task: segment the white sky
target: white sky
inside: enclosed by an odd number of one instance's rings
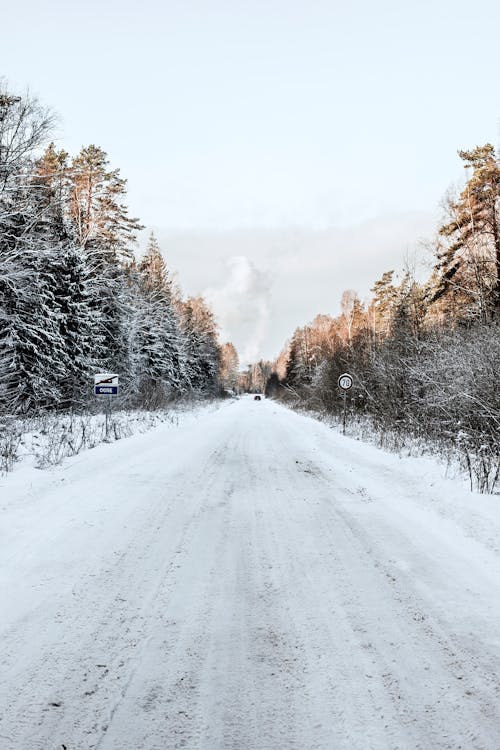
[[[376,277],[397,261],[393,244],[400,247],[399,260],[429,228],[438,204],[450,183],[464,177],[456,150],[489,141],[497,145],[500,108],[499,3],[489,0],[384,1],[270,0],[153,1],[91,0],[84,2],[21,0],[1,6],[0,71],[15,88],[29,88],[61,115],[57,141],[72,153],[91,141],[103,147],[128,180],[131,212],[170,241],[165,253],[187,293],[198,293],[210,287],[219,318],[246,358],[254,354],[271,356],[307,312],[336,312],[342,288],[355,287],[364,295],[371,284],[363,276],[364,255],[373,257],[373,223],[393,229],[387,249],[378,245]],[[247,337],[236,313],[226,310],[238,300],[230,289],[235,267],[270,274],[267,287],[269,320],[245,351]],[[273,265],[273,230],[300,227],[300,246],[288,249],[309,280],[305,288],[300,271],[293,282],[285,263]],[[355,263],[344,264],[351,250],[345,234],[357,237]],[[252,309],[252,283],[239,299]],[[317,230],[333,230],[318,243]],[[316,278],[308,266],[320,268]],[[239,228],[260,230],[250,235]],[[229,258],[245,256],[244,263]]]

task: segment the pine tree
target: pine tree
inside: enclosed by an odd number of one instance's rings
[[[190,297],[182,306],[181,326],[185,337],[186,369],[188,381],[191,389],[198,393],[216,393],[218,384],[218,355],[217,330],[213,314],[201,297],[194,298]]]
[[[142,396],[145,401],[159,404],[181,393],[186,388],[186,364],[181,330],[176,310],[173,303],[171,284],[163,257],[155,236],[151,234],[145,255],[139,266],[139,289],[138,316],[135,345],[137,356],[136,363]]]
[[[79,155],[73,159],[68,170],[68,214],[71,230],[78,245],[82,248],[86,264],[89,269],[89,298],[96,321],[96,345],[95,358],[100,368],[120,373],[125,384],[124,393],[129,388],[133,365],[131,359],[132,345],[129,321],[133,313],[133,291],[128,267],[133,263],[132,244],[135,240],[135,232],[142,228],[138,221],[129,217],[127,207],[121,202],[126,195],[126,181],[120,177],[119,170],[108,170],[109,161],[105,152],[94,144],[82,149]]]
[[[418,338],[422,335],[427,307],[427,292],[426,287],[418,284],[410,272],[406,272],[403,277],[400,283],[395,289],[395,296],[392,307],[393,311],[391,326],[392,335],[404,317],[405,322],[405,326],[412,337]]]
[[[60,331],[64,346],[66,376],[62,387],[61,406],[65,407],[83,405],[88,399],[92,373],[97,368],[95,357],[103,338],[98,325],[99,317],[92,308],[90,274],[87,257],[72,234],[73,226],[69,220],[68,211],[69,192],[68,155],[64,150],[57,151],[52,142],[36,164],[35,173],[31,183],[38,202],[47,215],[52,235],[52,251],[46,260],[52,259],[54,279],[54,301],[60,316]]]
[[[51,128],[51,115],[32,98],[12,96],[0,90],[0,403],[3,410],[11,412],[28,412],[58,404],[65,375],[65,358],[60,326],[61,314],[55,295],[56,271],[53,261],[58,252],[51,226],[51,217],[43,200],[41,190],[32,184],[35,150],[41,146]]]
[[[447,243],[440,249],[437,264],[438,282],[433,301],[452,291],[463,315],[477,317],[484,322],[493,314],[500,315],[500,168],[493,145],[487,144],[468,151],[459,151],[459,156],[465,163],[465,168],[473,171],[459,197],[448,201],[449,221],[441,227],[440,233]]]
[[[294,387],[309,382],[312,375],[312,369],[311,352],[308,327],[305,326],[294,331],[290,342],[289,353],[286,371],[286,383]]]
[[[85,250],[94,253],[97,261],[130,263],[132,259],[131,244],[135,239],[135,233],[143,228],[137,220],[128,216],[128,208],[121,202],[126,194],[126,180],[120,177],[120,169],[108,170],[109,161],[106,153],[94,144],[80,150],[79,155],[73,159],[69,170],[70,192],[69,212],[74,228],[76,239]]]
[[[71,241],[66,241],[56,248],[54,298],[59,311],[59,328],[64,350],[65,378],[61,390],[61,408],[78,407],[86,404],[91,390],[92,375],[98,370],[94,355],[98,350],[99,332],[94,313],[91,306],[88,269],[85,258],[80,248]]]
[[[383,273],[382,277],[376,282],[371,290],[374,294],[370,307],[368,315],[373,335],[374,341],[387,336],[391,328],[394,311],[394,307],[397,299],[397,290],[393,283],[393,277],[394,271],[391,270]]]
[[[72,233],[68,225],[68,191],[69,187],[68,164],[68,153],[63,150],[57,151],[52,141],[47,148],[42,156],[37,160],[32,181],[33,188],[37,191],[39,201],[51,210],[56,231],[62,236],[68,236]]]
[[[22,201],[23,211],[16,214],[15,231],[0,235],[0,259],[4,271],[0,277],[0,308],[2,312],[2,325],[0,331],[0,397],[4,411],[25,413],[57,405],[61,397],[61,384],[66,376],[65,366],[64,345],[61,334],[61,314],[56,301],[55,290],[57,283],[53,265],[54,253],[53,239],[50,234],[50,225],[40,217],[39,207],[26,189],[27,196]]]

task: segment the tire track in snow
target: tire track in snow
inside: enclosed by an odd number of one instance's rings
[[[55,750],[63,741],[69,750],[177,750],[417,750],[496,750],[500,743],[494,610],[482,601],[490,580],[466,575],[467,559],[451,548],[439,555],[432,529],[413,523],[405,486],[382,470],[376,475],[388,492],[401,492],[401,510],[359,482],[368,470],[362,459],[348,475],[343,448],[325,428],[269,403],[240,402],[200,423],[200,431],[181,437],[183,456],[169,467],[165,457],[173,444],[152,447],[150,458],[131,461],[125,450],[114,477],[118,489],[109,488],[82,530],[69,525],[76,547],[62,543],[61,559],[69,564],[58,593],[49,582],[43,584],[37,606],[29,608],[3,636],[10,653],[3,657],[6,677],[0,735],[8,737],[6,749]],[[95,535],[94,558],[85,559],[83,541]],[[40,559],[44,578],[52,576],[52,561]],[[476,610],[464,614],[460,607],[479,601]],[[452,570],[460,570],[461,583],[451,580]],[[87,492],[100,486],[88,479]],[[486,637],[475,643],[474,630]],[[492,571],[500,568],[491,557]],[[37,637],[38,650],[29,647]]]
[[[15,747],[15,736],[25,733],[33,750],[47,750],[57,736],[70,748],[73,736],[82,736],[88,749],[98,747],[140,661],[141,646],[145,641],[148,629],[160,623],[148,620],[154,603],[175,567],[190,525],[196,522],[197,504],[204,499],[199,493],[186,493],[192,502],[193,514],[189,515],[184,504],[185,492],[181,489],[187,480],[184,469],[181,475],[171,478],[171,497],[159,494],[155,483],[150,507],[142,508],[149,514],[142,518],[137,513],[127,519],[127,525],[135,527],[133,535],[128,534],[115,550],[107,550],[98,567],[91,566],[82,579],[75,582],[71,598],[61,597],[50,603],[50,608],[26,615],[24,630],[21,622],[4,635],[7,641],[13,638],[11,668],[17,652],[32,652],[30,641],[39,643],[39,655],[16,682],[16,692],[3,701],[1,726],[5,726],[5,715],[14,717],[11,737]],[[206,480],[206,495],[210,496],[218,452],[205,456],[201,469]],[[175,513],[176,532],[167,539],[168,547],[163,551],[162,534]],[[38,685],[37,695],[33,697],[33,685]]]

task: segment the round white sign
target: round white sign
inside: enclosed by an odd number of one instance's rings
[[[353,383],[353,379],[351,375],[347,373],[343,373],[345,374],[340,375],[338,379],[338,384],[341,389],[345,391],[349,390],[352,387]]]

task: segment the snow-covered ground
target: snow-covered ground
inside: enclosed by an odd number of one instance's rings
[[[459,482],[442,478],[439,466],[429,459],[400,458],[335,433],[326,426],[270,402],[244,399],[183,416],[178,425],[162,424],[147,433],[94,448],[45,471],[22,467],[0,478],[1,537],[0,542],[0,747],[4,750],[173,750],[371,750],[452,749],[499,750],[500,738],[500,498],[472,495]]]
[[[43,468],[60,463],[64,458],[77,455],[83,450],[93,448],[102,443],[129,437],[135,433],[148,431],[160,422],[170,422],[176,424],[186,410],[191,412],[201,408],[217,408],[220,402],[214,400],[210,402],[206,401],[186,400],[172,403],[168,408],[154,411],[112,409],[107,430],[105,412],[76,414],[62,413],[47,413],[37,417],[27,418],[0,418],[0,474],[18,467],[19,462],[39,468]]]

